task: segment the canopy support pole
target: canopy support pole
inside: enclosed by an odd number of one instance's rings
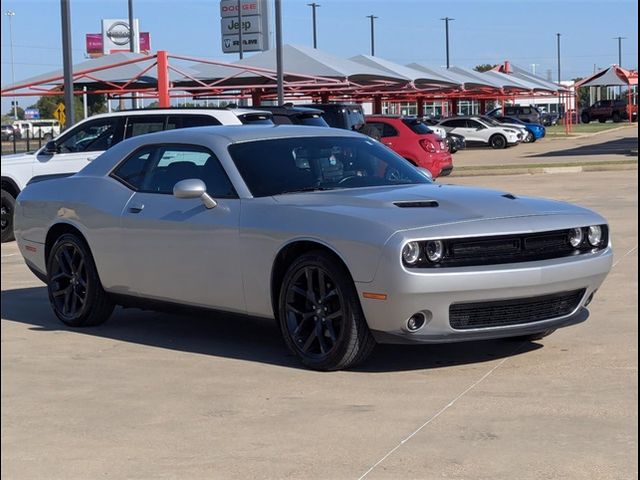
[[[160,108],[169,108],[170,106],[169,82],[168,73],[168,56],[166,51],[161,50],[157,52],[157,62],[158,92],[158,103]]]

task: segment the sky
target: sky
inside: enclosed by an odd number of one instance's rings
[[[343,58],[370,53],[369,14],[375,15],[375,55],[402,64],[420,62],[434,66],[445,66],[445,38],[443,16],[455,18],[450,24],[450,52],[452,65],[467,67],[488,63],[495,64],[506,60],[545,77],[549,69],[554,80],[557,75],[556,33],[561,33],[561,69],[563,80],[589,75],[596,68],[605,67],[618,62],[618,44],[614,37],[626,37],[622,44],[622,67],[638,68],[638,1],[630,0],[394,0],[314,0],[321,5],[317,11],[318,48]],[[14,56],[13,73],[16,81],[62,68],[60,0],[1,0],[2,19],[1,40],[1,85],[11,84],[10,36],[8,9],[16,13],[11,18]],[[134,0],[134,16],[140,19],[140,30],[151,32],[151,50],[166,50],[173,53],[232,62],[237,60],[237,55],[221,53],[219,0]],[[85,59],[85,33],[100,33],[102,18],[127,19],[127,0],[70,0],[73,50],[73,61],[77,63]],[[284,43],[312,45],[312,29],[310,0],[282,0]],[[21,97],[18,104],[23,107],[32,104],[35,98]],[[2,113],[9,111],[10,99],[2,98]]]

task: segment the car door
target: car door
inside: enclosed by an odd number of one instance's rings
[[[205,147],[189,145],[154,145],[145,147],[135,152],[114,171],[113,176],[135,191],[123,211],[121,224],[123,252],[126,262],[131,291],[135,295],[181,303],[235,311],[245,311],[239,258],[242,253],[238,241],[240,202],[230,181],[215,155]],[[175,183],[188,178],[197,178],[205,182],[208,192],[218,203],[214,208],[207,208],[200,199],[179,199],[172,194]]]
[[[73,128],[54,141],[55,153],[47,152],[45,147],[36,153],[33,169],[32,176],[37,177],[61,174],[75,173],[84,168],[87,164],[106,150],[117,143],[122,139],[122,123],[120,117],[110,117],[97,119],[83,123]]]

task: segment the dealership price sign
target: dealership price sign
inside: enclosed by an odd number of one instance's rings
[[[241,17],[238,11],[238,0],[220,0],[220,6],[222,45],[223,53],[238,53],[240,49],[239,32],[242,27],[242,34],[243,52],[263,51],[269,49],[269,16],[267,0],[241,0]]]

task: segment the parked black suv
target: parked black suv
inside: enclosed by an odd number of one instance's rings
[[[350,130],[354,130],[380,141],[381,135],[378,129],[365,123],[364,111],[361,105],[357,104],[335,103],[330,103],[326,104],[315,104],[303,105],[306,107],[318,109],[324,111],[323,118],[331,127]]]
[[[504,109],[500,107],[494,109],[487,113],[487,115],[493,117],[502,116],[515,117],[527,123],[541,123],[541,115],[539,110],[534,106],[510,105],[512,106],[505,106]]]
[[[323,111],[315,108],[302,107],[291,104],[286,104],[282,106],[262,106],[256,107],[258,110],[271,112],[273,116],[271,119],[275,124],[302,125],[312,126],[329,127],[329,125],[323,118]]]

